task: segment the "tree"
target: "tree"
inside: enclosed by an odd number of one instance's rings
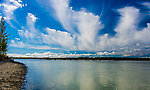
[[[8,47],[8,38],[9,40],[8,35],[5,29],[6,29],[4,18],[2,16],[0,24],[0,59],[4,59],[6,56],[7,49]]]

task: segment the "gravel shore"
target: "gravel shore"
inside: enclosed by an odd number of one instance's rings
[[[17,62],[8,62],[0,61],[0,90],[9,90],[7,89],[12,90],[20,90],[22,87],[23,83],[25,79],[25,74],[26,76],[27,69],[25,65]]]

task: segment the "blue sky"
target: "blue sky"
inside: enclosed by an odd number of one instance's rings
[[[148,0],[29,0],[31,1],[25,0],[0,0],[0,17],[3,16],[6,21],[6,29],[10,34],[10,40],[8,52],[8,55],[13,56],[17,55],[19,56],[23,55],[34,56],[42,56],[44,55],[57,57],[70,56],[83,56],[81,55],[88,56],[104,56],[102,55],[111,56],[150,56],[150,1]]]

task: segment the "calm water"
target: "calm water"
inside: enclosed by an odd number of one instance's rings
[[[107,61],[66,61],[56,60],[51,61],[41,60],[24,60],[18,59],[14,61],[18,61],[25,64],[28,68],[28,72],[26,78],[27,82],[25,86],[26,90],[150,90],[150,62],[128,62]]]

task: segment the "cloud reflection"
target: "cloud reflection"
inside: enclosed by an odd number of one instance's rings
[[[149,68],[150,63],[148,62],[128,62],[102,61],[68,61],[54,60],[50,61],[38,60],[15,60],[24,63],[28,66],[27,82],[26,87],[28,89],[41,89],[60,90],[117,90],[136,90],[145,88],[146,89],[150,88],[149,83],[150,85],[149,75],[150,77],[150,66]]]

